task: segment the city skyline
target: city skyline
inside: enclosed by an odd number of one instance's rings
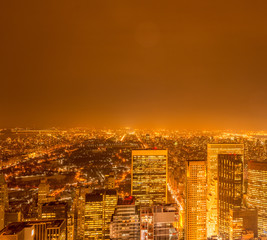
[[[0,78],[1,83],[0,108],[0,240],[219,240],[267,240],[267,67],[267,1],[185,1],[168,0],[126,1],[57,0],[29,1],[0,1]]]

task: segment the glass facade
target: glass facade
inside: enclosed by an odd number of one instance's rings
[[[248,164],[248,188],[247,197],[249,206],[257,208],[258,212],[258,229],[259,235],[267,234],[267,163],[265,162],[250,161]]]
[[[219,192],[218,201],[218,219],[219,235],[224,239],[229,239],[230,235],[230,226],[229,224],[230,220],[229,215],[230,217],[230,209],[235,209],[233,208],[241,207],[243,195],[243,155],[237,154],[218,154],[218,194]]]
[[[167,199],[167,150],[132,150],[132,194],[136,199],[136,204],[146,205],[147,204],[155,204],[166,203]]]
[[[207,185],[206,174],[206,161],[187,161],[186,176],[186,240],[207,240],[206,216],[207,206],[206,207],[207,198],[206,183]]]
[[[218,234],[218,179],[218,154],[239,154],[244,155],[244,144],[208,144],[207,149],[207,185],[208,189],[207,196],[207,236],[210,237]]]

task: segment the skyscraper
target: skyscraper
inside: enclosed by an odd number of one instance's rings
[[[207,206],[206,207],[207,197],[207,191],[206,168],[206,161],[189,160],[191,161],[187,161],[186,168],[186,240],[207,240],[206,216]]]
[[[75,208],[74,217],[74,235],[76,240],[83,240],[84,238],[84,227],[85,209],[85,203],[86,193],[87,193],[91,192],[89,188],[81,187],[77,189],[76,190],[76,195],[74,203],[74,210]]]
[[[49,196],[50,190],[50,186],[47,181],[47,179],[42,179],[38,187],[38,217],[41,218],[42,218],[41,214],[42,206],[44,203],[51,202],[55,200],[55,198],[51,196]]]
[[[0,174],[0,230],[4,228],[5,220],[5,211],[8,210],[9,204],[8,196],[7,185],[5,181],[4,175],[2,174]]]
[[[248,164],[248,188],[247,197],[248,195],[247,201],[250,207],[254,207],[257,208],[258,212],[258,231],[259,235],[267,234],[267,162],[263,162],[251,161]]]
[[[230,227],[229,223],[230,219],[230,209],[239,208],[241,207],[243,196],[243,155],[239,154],[218,154],[218,194],[219,192],[218,201],[218,219],[219,235],[223,240],[228,240],[230,236]]]
[[[50,192],[50,185],[48,184],[46,179],[42,179],[39,185],[38,190],[38,204],[41,204],[47,202],[47,198]]]
[[[218,200],[218,154],[239,154],[244,155],[244,144],[208,144],[207,149],[207,184],[208,188],[207,195],[207,236],[210,237],[214,235],[218,235],[218,206],[217,208]]]
[[[110,226],[111,218],[117,204],[118,199],[116,190],[111,190],[96,190],[92,193],[86,194],[85,205],[84,229],[84,235],[85,239],[110,239]]]
[[[149,204],[161,204],[166,203],[167,199],[167,189],[168,159],[168,154],[167,150],[155,150],[148,149],[144,150],[132,150],[132,161],[131,178],[132,182],[131,187],[132,196],[136,197],[136,203],[144,205]]]

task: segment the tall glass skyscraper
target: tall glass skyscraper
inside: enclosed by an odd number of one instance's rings
[[[118,201],[117,191],[113,189],[109,189],[107,190],[96,190],[92,193],[86,194],[85,205],[84,229],[84,238],[93,240],[98,239],[110,239],[110,225],[111,219]]]
[[[168,154],[167,150],[155,150],[148,149],[144,150],[132,150],[132,167],[131,172],[132,176],[131,189],[132,194],[136,199],[136,204],[146,205],[149,204],[161,204],[166,203],[167,199],[167,190],[168,158]]]
[[[218,218],[219,236],[226,240],[230,238],[230,209],[240,208],[242,203],[243,193],[243,155],[239,154],[218,154],[218,194],[219,192],[218,201]]]
[[[208,186],[207,193],[207,237],[212,237],[210,236],[218,235],[218,154],[241,154],[244,159],[244,144],[208,144],[207,149],[207,188]]]
[[[267,234],[267,162],[263,162],[251,161],[248,164],[248,190],[247,194],[248,198],[247,198],[249,206],[257,208],[258,212],[258,231],[259,235]]]
[[[207,200],[207,191],[206,168],[206,161],[189,160],[191,161],[187,161],[186,168],[186,240],[207,240],[206,216],[207,208],[206,204]]]

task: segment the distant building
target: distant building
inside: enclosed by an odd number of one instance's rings
[[[11,223],[0,232],[0,240],[56,240],[65,240],[66,238],[66,223],[64,219],[60,220],[54,220],[40,221],[18,222]]]
[[[137,205],[163,204],[167,202],[167,190],[168,160],[168,150],[155,150],[147,149],[145,150],[132,150],[132,164],[131,177],[132,181],[131,186],[131,195],[135,197]]]
[[[41,204],[47,202],[47,198],[50,192],[50,185],[48,184],[46,179],[42,179],[39,185],[38,190],[38,203]]]
[[[7,185],[5,181],[4,175],[2,174],[0,174],[0,230],[4,228],[5,224],[5,211],[7,211],[9,207],[8,192]]]
[[[219,236],[223,239],[227,240],[230,236],[230,227],[229,223],[230,215],[230,209],[238,208],[242,206],[243,192],[243,154],[218,154],[218,194],[219,192],[218,201],[218,218]]]
[[[110,190],[96,190],[92,193],[86,194],[85,201],[84,234],[84,239],[110,239],[110,224],[112,215],[114,212],[118,200],[117,191],[109,189]]]
[[[244,156],[244,144],[208,144],[207,149],[207,188],[208,186],[207,197],[207,237],[210,237],[218,235],[218,195],[219,197],[218,190],[218,154],[240,154]]]
[[[207,192],[206,161],[189,160],[191,161],[187,161],[186,168],[186,240],[206,240],[207,238],[206,216],[207,208],[206,201],[207,203]]]
[[[125,200],[120,199],[113,215],[112,214],[112,218],[110,226],[110,238],[114,240],[139,240],[140,238],[140,226],[139,213],[138,213],[134,198],[131,196],[124,199]]]
[[[247,239],[251,239],[257,237],[258,237],[258,214],[256,209],[236,208],[234,209],[230,209],[229,218],[230,234],[229,239],[232,240]]]
[[[115,174],[114,172],[110,172],[110,174],[105,176],[105,183],[104,181],[105,187],[104,185],[105,189],[114,189],[115,187]]]
[[[140,207],[140,240],[162,240],[166,239],[171,240],[177,240],[179,236],[178,228],[179,222],[179,215],[178,210],[176,205],[167,204],[165,205],[159,205]]]
[[[40,219],[41,217],[41,208],[44,203],[51,202],[55,200],[55,198],[51,196],[49,196],[50,192],[50,186],[47,181],[47,179],[42,179],[39,185],[38,190],[38,215]]]
[[[257,208],[258,212],[258,231],[259,236],[263,235],[267,235],[267,162],[263,162],[251,161],[248,164],[248,182],[247,201],[250,207],[254,207]]]

